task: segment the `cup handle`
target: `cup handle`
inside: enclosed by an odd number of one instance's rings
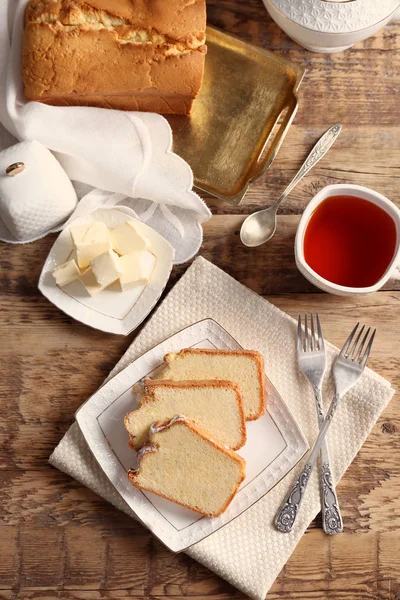
[[[396,280],[400,280],[400,264],[394,268],[392,275],[391,273],[391,278]]]

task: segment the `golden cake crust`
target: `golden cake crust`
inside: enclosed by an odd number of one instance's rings
[[[64,25],[80,25],[84,26],[91,23],[101,22],[107,25],[112,23],[116,25],[129,25],[136,29],[151,29],[177,40],[189,42],[191,38],[198,38],[204,45],[205,39],[206,16],[204,0],[44,0],[31,0],[27,6],[25,22],[54,22],[58,20]]]
[[[170,114],[188,114],[201,86],[206,49],[205,42],[205,0],[192,3],[186,0],[92,0],[85,2],[78,0],[31,0],[26,11],[22,69],[26,99],[62,106],[85,105],[126,110],[142,110]]]

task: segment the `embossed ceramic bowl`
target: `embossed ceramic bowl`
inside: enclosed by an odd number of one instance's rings
[[[328,53],[342,51],[363,40],[375,34],[395,17],[400,18],[399,14],[395,15],[400,6],[400,0],[351,0],[335,2],[328,0],[263,0],[268,12],[274,20],[285,32],[291,38],[302,46],[315,52],[323,52]]]

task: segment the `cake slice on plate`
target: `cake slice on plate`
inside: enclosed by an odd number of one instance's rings
[[[137,470],[128,472],[129,479],[137,488],[148,491],[209,517],[218,517],[225,511],[232,500],[245,477],[245,461],[238,455],[209,438],[206,433],[185,417],[176,415],[171,421],[165,424],[153,424],[150,429],[150,445],[143,447],[138,453],[139,465]]]
[[[183,350],[177,354],[170,353],[165,356],[166,366],[156,379],[167,379],[176,381],[189,380],[200,380],[219,379],[236,383],[239,387],[242,398],[245,420],[256,420],[265,412],[265,380],[263,358],[259,352],[247,350],[215,350],[190,348]]]
[[[246,430],[241,397],[239,388],[235,383],[224,381],[203,381],[177,382],[165,380],[146,380],[144,388],[145,394],[140,408],[127,415],[124,420],[125,427],[130,435],[130,446],[138,451],[147,441],[150,427],[153,422],[169,420],[177,414],[184,414],[196,424],[206,430],[214,440],[234,450],[238,449],[243,446],[246,440]]]

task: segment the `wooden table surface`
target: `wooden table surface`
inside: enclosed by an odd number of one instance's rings
[[[1,245],[0,254],[1,391],[0,406],[0,598],[96,600],[100,598],[222,600],[245,598],[242,594],[185,555],[172,555],[146,530],[75,481],[48,465],[47,458],[72,422],[75,410],[94,392],[134,339],[108,335],[91,329],[68,318],[39,294],[36,288],[40,270],[55,237],[24,246]],[[372,187],[400,205],[400,23],[392,23],[378,35],[343,53],[330,55],[314,54],[293,43],[269,18],[261,0],[213,0],[208,3],[209,22],[305,67],[308,71],[300,90],[300,109],[271,171],[253,185],[243,206],[235,208],[208,198],[214,217],[204,226],[204,243],[201,254],[293,316],[299,311],[319,310],[327,339],[340,346],[356,320],[376,324],[379,330],[370,364],[376,371],[391,380],[395,387],[400,386],[400,284],[391,282],[379,294],[355,299],[335,297],[320,293],[296,271],[293,253],[294,236],[301,212],[313,194],[327,184],[344,182],[357,183]],[[400,599],[400,412],[397,394],[387,408],[338,487],[346,532],[331,539],[322,533],[319,519],[310,527],[270,591],[270,600],[306,599],[393,600]],[[330,125],[339,120],[344,125],[342,135],[329,153],[294,191],[283,206],[275,239],[259,250],[244,249],[239,240],[239,228],[246,214],[276,198],[293,176],[314,142]],[[186,266],[175,270],[171,281],[176,282]],[[0,143],[10,142],[3,131]]]

